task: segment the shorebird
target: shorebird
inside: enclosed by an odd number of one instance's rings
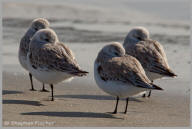
[[[114,42],[103,47],[98,54],[94,64],[94,74],[95,80],[98,86],[105,92],[113,96],[116,96],[116,104],[115,109],[113,113],[116,114],[118,105],[119,98],[126,98],[126,105],[124,113],[126,114],[128,105],[129,97],[133,96],[150,89],[155,90],[164,90],[151,82],[147,77],[143,68],[139,62],[136,58],[125,54],[125,51],[123,47],[120,43],[116,42]]]
[[[49,23],[46,19],[42,18],[36,18],[38,19],[34,19],[31,24],[29,28],[25,34],[22,38],[20,42],[19,51],[19,61],[21,65],[25,70],[30,71],[28,70],[27,63],[27,54],[29,50],[29,44],[31,40],[31,39],[36,32],[41,29],[44,29],[49,27]],[[29,72],[29,76],[31,84],[31,90],[34,91],[35,91],[33,84],[32,76],[33,75]],[[44,85],[44,83],[41,91],[45,92],[49,90],[46,90]]]
[[[126,53],[137,58],[142,65],[148,77],[152,82],[156,79],[159,79],[163,77],[173,77],[177,76],[170,68],[168,63],[167,58],[162,45],[157,41],[150,39],[149,35],[149,31],[146,28],[142,27],[136,27],[132,29],[131,29],[127,36],[126,37],[123,45],[126,51]],[[152,96],[151,95],[151,91],[149,91],[148,97]],[[145,94],[142,96],[145,97]]]
[[[56,84],[62,81],[72,80],[74,76],[83,76],[87,75],[88,72],[81,70],[72,52],[64,43],[60,42],[59,41],[57,36],[55,32],[51,29],[41,29],[34,35],[30,43],[29,51],[27,55],[27,61],[29,70],[36,79],[43,83],[48,84],[50,85],[52,93],[52,99],[50,100],[54,101],[53,88],[53,84]]]

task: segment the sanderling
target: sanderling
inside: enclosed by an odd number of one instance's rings
[[[41,29],[47,28],[49,27],[49,23],[46,19],[42,18],[38,18],[34,20],[33,20],[29,28],[25,34],[22,38],[20,42],[19,52],[18,56],[19,54],[19,61],[21,65],[24,69],[28,71],[27,62],[27,54],[29,50],[29,44],[31,40],[31,39],[36,32]],[[32,75],[29,71],[29,75],[31,83],[31,90],[34,91],[36,90],[34,89],[33,84]],[[44,85],[43,83],[43,87],[41,91],[47,91],[44,86]]]
[[[146,73],[146,74],[151,81],[164,77],[173,77],[177,75],[170,69],[170,68],[168,64],[167,58],[162,45],[158,42],[149,38],[149,32],[146,28],[142,27],[136,27],[132,29],[131,29],[124,41],[124,43],[123,45],[126,51],[126,53],[138,59],[142,65]],[[149,93],[148,97],[150,97],[151,93],[151,91],[149,91]],[[142,97],[145,97],[145,93],[144,96]]]
[[[41,29],[34,35],[30,43],[29,49],[29,53],[27,55],[27,61],[29,70],[35,78],[43,83],[48,84],[50,85],[52,92],[52,101],[54,100],[53,91],[53,84],[56,84],[62,81],[71,80],[75,76],[82,76],[87,75],[88,72],[81,70],[71,50],[63,43],[59,42],[58,38],[56,34],[53,30],[49,29]]]
[[[116,104],[115,109],[113,113],[117,113],[117,110],[119,98],[126,98],[126,105],[124,113],[125,113],[126,115],[129,98],[131,96],[133,96],[142,92],[150,89],[159,90],[163,90],[163,89],[153,84],[147,77],[143,68],[139,62],[136,58],[125,54],[125,51],[123,47],[120,43],[117,42],[110,44],[103,47],[99,53],[95,61],[94,66],[94,74],[95,80],[98,86],[105,92],[113,96],[116,96]]]

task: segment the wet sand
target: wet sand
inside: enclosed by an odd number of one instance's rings
[[[84,44],[88,47],[84,48],[84,45],[78,44],[70,44],[69,46],[78,53],[82,52],[76,56],[81,66],[90,71],[89,77],[79,78],[75,78],[72,82],[55,85],[55,93],[56,101],[52,102],[50,101],[50,93],[44,93],[37,91],[33,92],[29,91],[30,85],[28,76],[26,71],[25,71],[17,64],[14,65],[8,64],[4,67],[3,78],[3,122],[12,121],[20,122],[25,121],[32,122],[32,125],[23,124],[22,126],[126,126],[132,127],[139,126],[145,127],[152,126],[176,127],[177,126],[189,126],[190,121],[189,118],[189,108],[190,96],[189,85],[190,83],[186,74],[189,74],[188,67],[189,69],[190,63],[185,61],[189,58],[187,51],[184,55],[185,58],[177,56],[175,53],[180,54],[182,53],[176,49],[181,48],[189,51],[188,48],[176,45],[172,50],[168,44],[167,46],[168,50],[167,54],[171,65],[179,76],[179,78],[158,80],[154,82],[164,88],[164,91],[154,91],[151,98],[143,98],[139,97],[131,100],[128,107],[128,113],[125,115],[120,112],[124,112],[125,101],[121,101],[119,105],[118,114],[114,115],[107,113],[114,111],[115,102],[115,98],[106,94],[97,87],[93,78],[93,65],[87,62],[92,62],[95,58],[96,55],[89,54],[90,51],[95,52],[93,47],[103,47],[99,44]],[[35,88],[39,90],[43,87],[39,82],[35,81]],[[45,124],[46,121],[50,122],[54,122],[54,124]],[[171,62],[178,59],[176,63],[172,64]],[[4,125],[7,126],[20,126],[22,125]],[[44,122],[44,124],[39,124],[39,122]],[[45,87],[50,90],[49,86]],[[174,54],[175,55],[170,58],[169,57]],[[90,59],[87,59],[89,55]],[[14,61],[14,57],[12,61]]]
[[[120,101],[118,110],[119,114],[111,114],[106,112],[111,112],[114,110],[115,102],[114,98],[106,94],[96,87],[84,84],[78,84],[74,82],[67,84],[60,84],[55,87],[55,96],[56,100],[53,102],[49,101],[50,93],[43,93],[39,91],[29,91],[29,81],[27,76],[15,76],[4,72],[3,77],[3,83],[4,87],[3,94],[3,122],[4,126],[19,126],[21,125],[13,124],[5,125],[7,121],[12,122],[12,121],[21,122],[32,122],[31,126],[70,126],[74,127],[81,126],[118,126],[116,127],[123,126],[138,127],[142,126],[147,127],[166,127],[189,126],[189,92],[186,88],[184,93],[181,93],[182,90],[178,91],[177,94],[173,93],[170,94],[169,89],[162,92],[153,91],[151,98],[134,98],[129,102],[128,111],[126,115],[121,113],[124,111],[125,101]],[[189,85],[186,83],[182,83],[178,81],[164,81],[163,89],[164,88],[168,87],[167,84],[172,85],[173,89],[174,88],[181,85]],[[35,86],[37,90],[40,90],[41,84],[36,81]],[[30,126],[25,123],[21,126]],[[46,121],[51,123],[47,124],[45,123]],[[41,121],[43,125],[39,124]],[[46,88],[50,90],[47,86]]]

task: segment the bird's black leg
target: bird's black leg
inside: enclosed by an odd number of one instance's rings
[[[150,89],[148,96],[146,97],[150,97],[151,95],[151,91]]]
[[[117,110],[119,98],[118,95],[116,99],[116,104],[114,112],[111,114],[116,114],[117,112]]]
[[[53,84],[50,84],[51,89],[52,93],[52,97],[51,101],[54,101],[53,88]]]
[[[127,98],[126,101],[126,105],[124,113],[125,115],[127,112],[127,110],[129,98]]]
[[[43,83],[42,82],[43,86],[41,92],[50,92],[46,89],[45,88],[45,84]]]
[[[146,93],[145,92],[142,96],[144,99],[146,97]]]
[[[36,91],[33,86],[32,74],[30,72],[29,74],[31,85],[31,89],[29,90],[33,91]]]
[[[146,97],[150,97],[151,96],[151,92],[152,92],[150,89],[148,96]],[[153,84],[153,79],[152,82]]]

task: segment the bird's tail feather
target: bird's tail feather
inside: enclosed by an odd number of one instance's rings
[[[89,72],[81,70],[78,70],[78,71],[71,73],[77,76],[86,76]]]
[[[151,82],[152,88],[152,89],[157,90],[164,90],[164,89],[152,83]]]

